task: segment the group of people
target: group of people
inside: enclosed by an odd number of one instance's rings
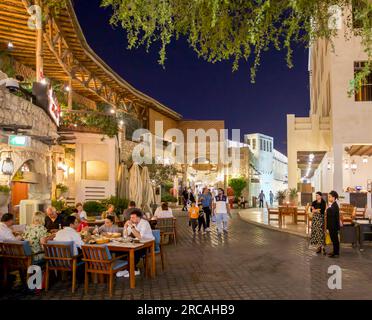
[[[58,213],[54,207],[48,207],[45,212],[36,211],[33,215],[31,224],[26,226],[23,234],[16,235],[13,231],[12,227],[16,221],[12,213],[7,213],[2,215],[0,225],[0,241],[7,241],[22,240],[29,241],[32,252],[35,256],[35,260],[43,258],[43,245],[51,240],[58,241],[72,241],[74,245],[73,248],[75,255],[79,253],[84,242],[82,235],[88,235],[85,239],[89,239],[89,235],[94,234],[117,233],[122,231],[117,224],[117,219],[114,206],[110,205],[105,213],[101,214],[104,219],[104,224],[98,228],[91,230],[88,225],[87,216],[82,204],[77,203],[73,213],[69,215]],[[136,238],[140,240],[154,240],[154,238],[150,224],[141,209],[137,208],[135,203],[131,201],[128,207],[124,212],[125,221],[123,229],[123,236]],[[171,210],[167,206],[165,202],[161,208],[165,210],[159,210],[154,218],[161,217]],[[136,266],[145,252],[138,250],[135,255]],[[126,270],[116,276],[122,276],[129,277],[129,273]],[[139,271],[134,271],[138,275]]]
[[[191,201],[191,205],[188,209],[189,217],[189,224],[192,228],[194,235],[198,229],[199,233],[203,228],[203,233],[210,232],[211,219],[214,218],[217,226],[217,233],[220,234],[228,232],[228,224],[229,216],[231,215],[229,202],[224,190],[221,188],[218,189],[218,194],[214,197],[210,191],[206,186],[198,197],[198,204],[195,200]]]
[[[339,196],[335,190],[328,193],[328,203],[324,200],[321,192],[316,192],[316,200],[311,204],[312,220],[310,242],[310,244],[317,247],[317,254],[321,253],[326,254],[325,247],[325,238],[328,233],[333,245],[333,251],[327,255],[332,258],[338,257],[340,253],[339,231],[340,229],[340,215],[338,202]]]
[[[263,190],[261,190],[261,192],[259,194],[257,198],[258,198],[259,202],[259,208],[263,208],[264,206],[264,202],[266,199],[266,197]],[[269,194],[269,198],[270,206],[273,206],[274,200],[274,193],[270,190]]]

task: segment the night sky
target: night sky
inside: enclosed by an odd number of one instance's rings
[[[136,88],[183,115],[184,119],[208,119],[225,120],[225,128],[230,129],[240,129],[242,135],[246,133],[263,133],[274,137],[275,148],[286,154],[286,114],[293,113],[299,116],[307,116],[309,108],[309,90],[307,66],[308,56],[307,50],[302,47],[297,47],[294,52],[294,69],[288,69],[285,60],[285,52],[270,51],[265,53],[256,77],[256,84],[251,84],[249,67],[247,63],[241,63],[238,71],[233,73],[231,62],[212,64],[198,58],[196,54],[184,40],[175,41],[168,47],[166,64],[164,70],[158,63],[158,46],[154,45],[148,54],[143,47],[136,50],[126,50],[126,35],[124,30],[119,27],[114,29],[109,23],[111,9],[100,8],[100,0],[85,0],[75,0],[75,10],[84,33],[89,44],[96,53],[122,77]]]

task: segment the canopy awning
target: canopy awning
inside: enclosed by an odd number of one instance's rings
[[[176,112],[136,89],[114,72],[89,46],[84,36],[73,8],[71,0],[66,0],[67,5],[56,14],[45,12],[47,19],[44,24],[43,41],[43,74],[47,77],[66,84],[72,78],[72,85],[75,92],[96,102],[105,102],[124,111],[131,111],[143,115],[147,106],[175,119],[181,119],[180,115]],[[35,2],[26,0],[1,0],[0,5],[0,50],[6,49],[9,42],[13,43],[13,47],[9,52],[16,60],[29,67],[36,70],[36,31],[29,28],[28,23],[30,16],[26,9]]]

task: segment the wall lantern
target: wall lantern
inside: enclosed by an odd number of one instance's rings
[[[64,171],[64,173],[67,169],[67,167],[65,163],[62,159],[63,158],[59,158],[59,162],[57,164],[57,169],[60,170]]]
[[[4,175],[8,175],[11,176],[13,174],[14,170],[14,163],[9,154],[9,156],[3,161],[2,165],[1,170]]]
[[[331,164],[332,163],[328,162],[327,167],[328,170],[331,170]]]
[[[345,170],[348,170],[349,169],[349,165],[347,161],[346,160],[344,167]]]
[[[354,175],[357,169],[357,165],[355,161],[353,160],[350,167],[351,167],[351,170]]]
[[[364,156],[362,161],[364,164],[368,163],[368,157],[366,156]]]

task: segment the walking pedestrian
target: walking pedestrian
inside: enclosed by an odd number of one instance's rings
[[[258,197],[259,199],[259,208],[263,208],[264,207],[264,203],[265,195],[263,191],[262,189]]]
[[[222,233],[222,229],[226,234],[228,231],[228,221],[230,213],[230,208],[228,198],[225,194],[223,189],[219,187],[218,191],[218,195],[215,197],[213,205],[213,215],[214,213],[216,217],[217,229],[217,233],[220,234]]]
[[[188,211],[189,213],[190,224],[192,228],[194,235],[196,231],[196,227],[198,226],[199,210],[199,207],[197,207],[195,202],[192,202],[191,206]]]
[[[202,205],[202,209],[205,215],[205,221],[206,227],[205,231],[208,232],[210,232],[211,231],[210,226],[211,212],[212,202],[212,195],[208,188],[206,187],[205,187],[199,199]]]
[[[273,205],[274,199],[274,195],[272,191],[270,190],[269,196],[270,204],[271,208]]]
[[[203,233],[207,232],[206,231],[206,224],[205,220],[204,213],[202,206],[202,204],[199,204],[199,208],[198,225],[198,232],[200,232],[202,227],[203,227]]]
[[[184,205],[182,209],[182,211],[187,211],[187,207],[188,195],[187,189],[185,186],[182,192],[183,204]]]
[[[322,196],[322,192],[316,192],[316,201],[312,202],[311,209],[313,216],[312,215],[311,229],[310,244],[318,247],[316,253],[321,253],[323,248],[323,252],[325,253],[324,243],[325,237],[324,238],[325,233],[324,216],[326,208],[326,203]]]
[[[329,257],[334,258],[339,257],[339,249],[340,245],[339,240],[340,220],[339,207],[337,201],[339,197],[337,191],[331,191],[328,195],[328,200],[330,204],[327,210],[326,219],[326,224],[333,246],[333,252],[328,255]]]

